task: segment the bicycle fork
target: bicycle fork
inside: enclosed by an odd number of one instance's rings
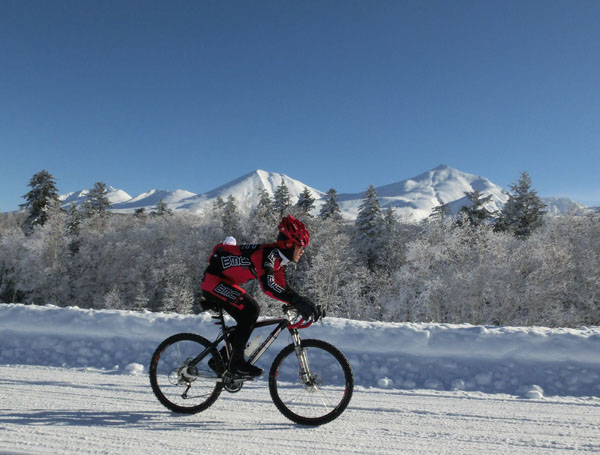
[[[291,329],[290,332],[292,340],[294,345],[295,353],[299,363],[299,376],[301,383],[307,386],[312,387],[314,386],[313,379],[311,375],[310,370],[308,359],[305,349],[301,346],[301,339],[297,329]]]

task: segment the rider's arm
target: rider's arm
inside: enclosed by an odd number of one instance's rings
[[[281,260],[276,249],[271,250],[265,250],[262,256],[262,260],[257,268],[258,281],[264,293],[273,298],[288,303],[292,303],[299,295],[286,284],[283,268],[279,265]]]

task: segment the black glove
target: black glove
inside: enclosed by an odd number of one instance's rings
[[[293,300],[292,304],[299,312],[303,319],[307,320],[312,317],[314,322],[317,322],[320,316],[320,312],[316,306],[308,299],[303,297],[298,297]]]

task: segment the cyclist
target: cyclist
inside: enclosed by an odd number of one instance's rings
[[[213,309],[219,305],[236,320],[237,325],[230,338],[232,348],[229,369],[232,373],[253,377],[263,375],[263,370],[247,362],[244,357],[244,350],[261,310],[256,300],[239,285],[253,279],[257,279],[263,292],[268,296],[293,305],[305,320],[312,316],[315,321],[321,316],[319,310],[307,299],[299,295],[286,284],[284,270],[289,262],[298,263],[311,238],[305,224],[290,215],[283,218],[278,227],[279,234],[275,244],[250,244],[236,245],[231,237],[215,246],[209,258],[209,264],[204,274],[202,285],[202,297],[200,305],[203,309]],[[216,361],[208,363],[216,371]],[[195,312],[199,308],[195,305]]]

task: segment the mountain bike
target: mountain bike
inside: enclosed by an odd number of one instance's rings
[[[271,397],[278,410],[290,420],[299,424],[316,426],[330,422],[339,416],[347,407],[352,397],[354,385],[352,368],[344,354],[330,343],[316,339],[301,339],[299,331],[310,327],[315,321],[302,319],[291,305],[282,305],[284,317],[261,320],[256,323],[255,328],[275,326],[272,332],[247,354],[249,363],[254,364],[267,350],[286,328],[293,341],[277,354],[268,372],[268,384]],[[157,348],[151,358],[149,373],[152,389],[158,400],[167,408],[174,412],[192,414],[204,411],[216,401],[223,389],[231,393],[239,392],[245,382],[255,378],[236,375],[228,370],[229,358],[232,352],[229,336],[236,326],[226,326],[222,307],[217,307],[213,316],[220,329],[217,338],[212,342],[198,334],[190,333],[180,333],[165,339]]]

